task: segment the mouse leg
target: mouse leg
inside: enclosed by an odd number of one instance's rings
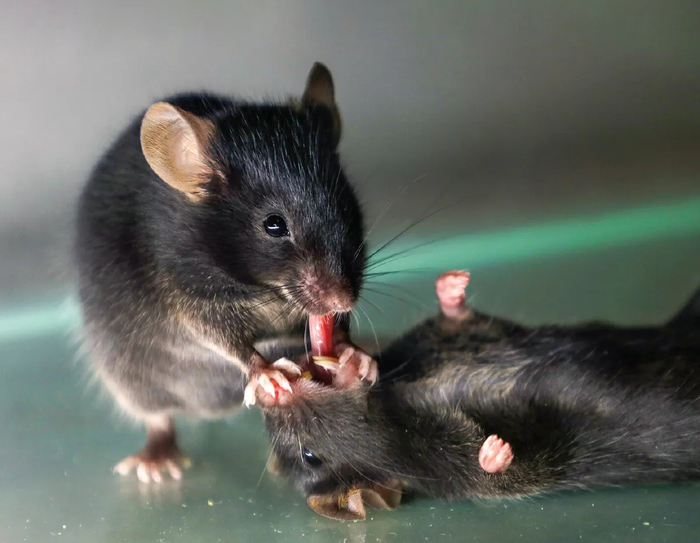
[[[483,470],[489,473],[500,473],[506,471],[513,461],[514,455],[509,444],[494,434],[488,437],[483,444],[479,453],[479,463]]]
[[[449,271],[440,275],[436,281],[436,290],[442,314],[450,321],[459,322],[465,320],[471,316],[471,311],[465,303],[465,289],[469,282],[470,278],[470,273],[463,271]]]
[[[114,472],[122,475],[126,475],[135,470],[139,480],[144,483],[155,482],[159,484],[162,480],[162,471],[166,470],[174,480],[180,480],[182,476],[181,467],[188,467],[190,463],[188,459],[182,455],[177,444],[176,435],[173,421],[170,416],[162,415],[147,418],[146,427],[147,440],[145,445],[139,453],[126,458],[114,467]]]

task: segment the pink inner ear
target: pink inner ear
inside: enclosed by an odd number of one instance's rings
[[[361,520],[365,518],[366,514],[360,492],[351,490],[347,494],[341,495],[327,494],[329,495],[313,495],[307,498],[307,503],[313,511],[322,516],[335,520]]]
[[[196,176],[205,175],[211,172],[205,162],[203,150],[191,127],[187,126],[183,119],[179,119],[176,123],[174,137],[173,151],[177,166],[180,171],[184,173]]]

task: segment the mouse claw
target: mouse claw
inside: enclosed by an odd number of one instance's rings
[[[249,407],[257,403],[258,387],[266,394],[273,400],[265,400],[265,403],[273,403],[278,396],[278,391],[276,387],[290,394],[294,393],[289,380],[289,379],[301,376],[302,372],[300,367],[287,359],[283,358],[270,365],[267,365],[258,371],[253,372],[244,391],[244,406]],[[289,374],[289,378],[285,373]]]
[[[122,476],[126,476],[138,466],[141,460],[135,455],[126,458],[120,462],[113,468],[113,472]]]
[[[293,391],[291,385],[288,379],[281,371],[275,370],[269,374],[269,379],[277,382],[278,386],[290,393],[294,392]],[[300,371],[299,375],[302,373]]]
[[[268,375],[263,373],[259,377],[258,381],[258,385],[267,393],[273,396],[275,395],[275,387]]]
[[[252,384],[254,383],[249,383],[246,387],[244,391],[244,407],[248,408],[256,404],[256,393],[255,388],[257,387]]]
[[[298,365],[286,358],[281,358],[272,364],[273,367],[282,371],[285,371],[295,376],[301,376],[302,370]]]
[[[361,378],[371,383],[376,382],[378,375],[378,371],[376,362],[368,355],[365,353],[362,355],[359,370],[359,374]]]
[[[165,463],[165,467],[172,479],[177,481],[181,480],[182,476],[182,471],[178,465],[172,460],[167,460]],[[184,462],[185,466],[187,466],[187,462]]]
[[[339,353],[339,365],[334,382],[339,387],[343,387],[350,386],[359,380],[363,380],[371,384],[377,381],[378,375],[377,363],[372,357],[362,350],[355,346],[350,344],[341,344],[336,347],[336,352]]]

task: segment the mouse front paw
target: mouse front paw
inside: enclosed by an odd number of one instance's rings
[[[273,405],[281,403],[293,393],[290,380],[301,376],[302,372],[300,367],[286,358],[283,358],[271,364],[251,369],[247,385],[244,392],[244,406],[249,407],[255,405],[258,398],[265,405]]]
[[[371,384],[375,383],[378,377],[378,369],[376,361],[363,350],[356,346],[348,343],[340,343],[334,347],[335,352],[338,357],[338,367],[333,380],[334,387],[345,388],[358,384],[362,381],[367,382]]]

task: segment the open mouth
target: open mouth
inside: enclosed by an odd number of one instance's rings
[[[337,371],[339,364],[338,358],[334,356],[333,342],[334,314],[331,313],[323,315],[311,315],[309,318],[309,325],[311,349],[310,366],[302,373],[301,377],[311,380],[330,385],[333,381],[333,376]]]

